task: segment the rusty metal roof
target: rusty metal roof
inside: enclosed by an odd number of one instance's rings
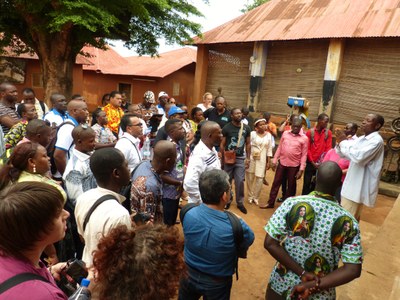
[[[325,38],[350,38],[373,37],[400,37],[400,0],[271,0],[263,5],[216,28],[204,33],[202,38],[194,37],[194,44],[206,44],[240,42],[308,39]]]
[[[2,49],[6,52],[0,55],[6,57],[26,59],[38,60],[39,59],[36,53],[32,54],[29,53],[15,54],[10,47],[6,47]],[[85,65],[92,65],[92,63],[89,59],[84,56],[80,55],[78,55],[75,62],[76,64]]]
[[[183,48],[163,53],[159,57],[139,56],[135,56],[124,58],[129,62],[112,68],[102,70],[102,73],[107,74],[132,75],[136,76],[157,77],[162,78],[192,63],[196,63],[196,50],[188,47]]]

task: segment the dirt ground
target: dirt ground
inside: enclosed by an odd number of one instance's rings
[[[275,209],[259,209],[259,207],[253,204],[249,204],[246,199],[247,216],[243,214],[236,208],[235,201],[231,206],[230,210],[242,217],[255,233],[255,241],[249,250],[247,259],[240,259],[239,264],[239,280],[236,282],[235,276],[231,295],[231,299],[235,300],[250,299],[265,299],[265,292],[271,271],[275,261],[263,247],[265,235],[264,226],[271,216]],[[379,195],[376,207],[372,209],[366,208],[363,211],[360,225],[364,252],[368,249],[368,245],[375,236],[379,228],[383,223],[387,215],[393,206],[395,198]],[[274,174],[272,171],[268,171],[267,177],[270,184],[269,186],[264,186],[261,195],[260,204],[264,204],[267,200],[272,183]],[[303,178],[301,178],[297,186],[298,193],[301,192]],[[337,292],[340,296],[340,287]]]

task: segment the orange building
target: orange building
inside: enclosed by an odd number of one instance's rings
[[[80,94],[84,96],[88,105],[89,111],[92,111],[101,104],[101,99],[103,95],[114,90],[124,91],[132,103],[140,103],[146,90],[151,90],[157,95],[159,91],[165,91],[179,103],[192,102],[193,89],[196,58],[196,50],[188,47],[163,53],[158,57],[136,56],[124,58],[112,49],[103,50],[91,47],[86,47],[81,50],[90,56],[78,56],[73,70],[73,94]],[[43,100],[44,94],[42,76],[37,55],[24,54],[17,57],[13,55],[8,55],[0,57],[0,80],[4,80],[8,76],[17,77],[16,87],[20,93],[24,87],[30,87],[34,89],[38,98]],[[10,64],[15,65],[5,74],[1,65]]]

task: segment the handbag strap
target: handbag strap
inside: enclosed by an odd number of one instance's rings
[[[101,197],[95,202],[86,215],[83,224],[83,233],[92,214],[97,207],[104,202],[108,200],[117,200],[115,196],[110,194],[108,194]]]
[[[242,137],[243,129],[244,125],[243,127],[243,122],[241,122],[241,126],[240,130],[238,134],[238,142],[236,148],[236,149],[240,146],[240,142]]]
[[[47,279],[37,274],[27,272],[29,273],[24,273],[18,274],[8,279],[2,283],[0,285],[0,294],[1,294],[15,286],[27,281],[35,280],[39,280],[45,282],[50,283]]]

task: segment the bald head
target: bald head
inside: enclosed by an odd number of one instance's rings
[[[221,128],[218,123],[217,123],[213,121],[206,121],[201,127],[201,139],[203,143],[211,149],[212,149],[213,146],[217,146],[221,143],[222,139],[222,132]]]
[[[342,170],[336,162],[330,161],[326,161],[319,166],[317,174],[316,182],[316,186],[315,190],[320,192],[329,194],[334,196],[336,189],[340,186],[341,182],[342,174]]]
[[[67,108],[69,115],[76,119],[78,123],[85,123],[89,113],[88,114],[87,106],[86,102],[79,100],[72,100],[68,102]]]
[[[211,133],[217,129],[215,128],[219,128],[220,127],[219,124],[213,121],[206,121],[202,124],[201,129],[201,137],[204,138],[211,134],[213,134]]]
[[[169,141],[163,140],[159,140],[161,141],[158,141],[154,148],[154,155],[153,159],[158,161],[162,161],[169,158],[173,158],[176,157],[176,151],[175,144]]]

